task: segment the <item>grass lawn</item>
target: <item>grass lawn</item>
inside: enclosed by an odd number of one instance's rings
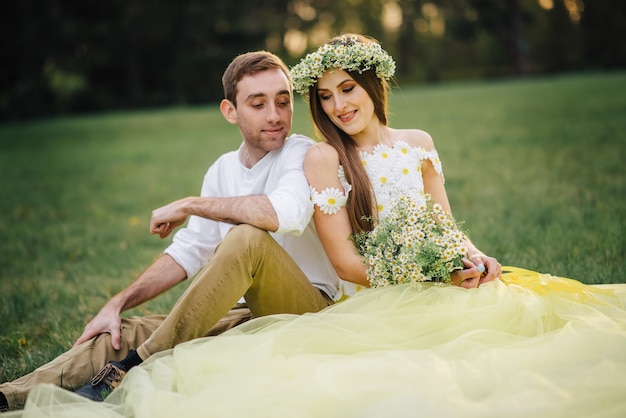
[[[239,147],[239,131],[224,121],[215,104],[204,107],[111,113],[0,125],[0,322],[0,381],[18,377],[69,348],[86,323],[109,297],[123,288],[152,261],[169,242],[147,234],[151,210],[177,198],[198,194],[204,172],[219,154]],[[477,246],[505,263],[573,278],[589,283],[626,282],[624,234],[626,230],[626,167],[623,162],[626,145],[626,72],[395,88],[391,98],[391,124],[396,127],[418,127],[432,134],[442,159],[449,196],[455,216],[463,220]],[[181,286],[127,314],[166,313],[186,286]],[[305,106],[298,97],[293,131],[313,135]]]

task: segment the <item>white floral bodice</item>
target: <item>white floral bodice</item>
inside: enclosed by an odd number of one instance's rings
[[[424,193],[424,186],[422,174],[422,165],[424,160],[429,160],[437,173],[443,177],[441,162],[435,149],[428,151],[421,147],[410,147],[406,142],[398,141],[391,147],[379,144],[374,149],[372,153],[360,152],[361,160],[372,184],[377,204],[379,218],[384,218],[394,197],[403,194],[418,195]],[[348,195],[353,187],[346,181],[343,167],[340,165],[338,174],[343,190],[333,187],[328,187],[320,192],[311,187],[311,200],[326,214],[331,215],[337,213],[346,203]]]

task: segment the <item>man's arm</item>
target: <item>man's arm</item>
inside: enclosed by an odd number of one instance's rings
[[[189,215],[193,215],[216,221],[234,224],[249,224],[265,230],[273,232],[277,230],[279,226],[278,218],[269,198],[265,195],[248,196],[220,198],[218,197],[189,197],[178,200],[153,211],[150,226],[150,232],[164,238],[168,236],[175,228],[183,224]]]
[[[111,343],[114,349],[120,350],[120,335],[121,321],[120,314],[124,311],[139,305],[157,296],[185,279],[187,275],[185,271],[171,256],[164,254],[152,263],[133,283],[109,300],[92,320],[86,325],[82,334],[76,341],[74,347],[102,333],[107,332],[111,334]]]

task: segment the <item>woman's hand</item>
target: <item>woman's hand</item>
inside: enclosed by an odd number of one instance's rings
[[[486,255],[481,252],[477,252],[469,256],[469,260],[482,271],[479,283],[480,284],[495,280],[501,276],[502,268],[501,264],[494,258]]]
[[[457,286],[468,288],[475,288],[486,282],[499,278],[501,274],[501,265],[495,258],[486,256],[483,253],[471,255],[471,258],[462,260],[465,267],[463,270],[458,270],[451,274],[451,283]]]

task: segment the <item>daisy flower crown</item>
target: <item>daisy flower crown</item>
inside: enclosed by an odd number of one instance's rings
[[[362,43],[356,36],[342,35],[337,42],[327,43],[314,52],[310,53],[291,69],[291,76],[295,90],[301,95],[306,96],[310,86],[316,83],[326,70],[336,68],[348,71],[356,71],[360,73],[375,68],[377,78],[388,80],[394,75],[396,66],[395,61],[378,43]]]

